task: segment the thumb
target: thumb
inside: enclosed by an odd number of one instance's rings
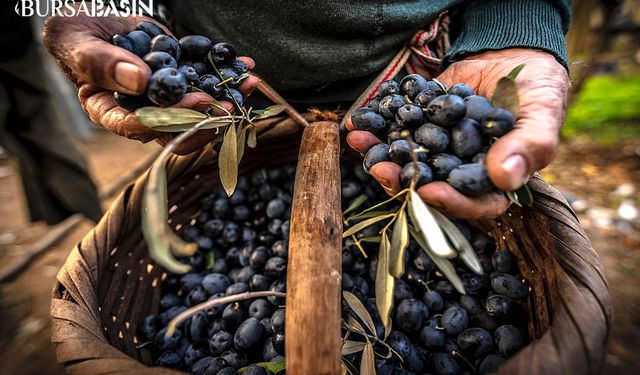
[[[110,20],[105,20],[106,25],[101,28],[90,21],[80,18],[75,25],[62,17],[51,17],[45,26],[44,39],[45,44],[50,52],[71,70],[77,81],[100,87],[112,91],[116,91],[132,95],[141,95],[146,88],[148,80],[151,74],[151,69],[137,56],[104,40],[110,36],[106,34],[130,31],[124,22],[114,22]]]
[[[90,38],[82,41],[73,47],[73,55],[66,62],[79,80],[112,91],[116,91],[133,95],[139,95],[144,93],[152,71],[140,58],[126,50],[112,45],[105,41],[95,38]]]

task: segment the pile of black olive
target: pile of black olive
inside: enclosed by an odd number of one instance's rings
[[[494,108],[488,99],[478,95],[466,84],[458,83],[446,88],[442,83],[427,79],[417,74],[409,74],[399,81],[391,80],[381,83],[377,96],[350,116],[355,129],[371,132],[383,141],[369,149],[365,156],[363,165],[367,173],[377,163],[391,161],[403,167],[401,174],[402,186],[408,187],[413,176],[417,175],[416,188],[434,181],[446,181],[457,190],[468,196],[477,196],[493,192],[494,186],[487,173],[485,162],[488,149],[493,141],[513,129],[515,119],[511,112],[502,108]],[[421,149],[415,155],[418,163],[413,163],[411,151]],[[405,129],[409,134],[408,138],[402,135]]]
[[[169,275],[163,283],[159,314],[147,316],[138,328],[140,342],[149,342],[156,365],[188,371],[193,374],[222,375],[235,374],[238,369],[245,368],[244,375],[269,374],[255,363],[284,360],[284,299],[271,297],[244,301],[217,307],[191,317],[170,337],[164,338],[168,321],[187,308],[208,300],[249,291],[285,291],[289,222],[295,167],[287,166],[240,177],[236,192],[230,198],[221,190],[205,195],[201,202],[201,210],[183,230],[182,238],[198,243],[199,249],[193,256],[180,260],[194,267],[190,273],[183,275]],[[460,295],[435,267],[430,258],[412,241],[406,254],[406,273],[396,282],[392,312],[393,330],[384,341],[384,330],[375,305],[376,243],[361,243],[369,257],[364,257],[350,237],[343,242],[343,290],[349,291],[362,301],[375,323],[378,337],[397,353],[387,358],[376,356],[377,374],[484,374],[492,372],[527,343],[527,319],[520,301],[528,296],[528,287],[517,277],[518,269],[514,258],[509,252],[495,249],[495,242],[486,234],[474,232],[464,222],[456,222],[475,247],[484,270],[484,275],[476,275],[455,259],[457,271],[464,283],[466,294]],[[342,166],[342,196],[344,208],[363,193],[367,198],[364,208],[386,199],[386,194],[362,169]],[[361,352],[344,357],[345,363],[357,372],[360,364]],[[357,234],[358,238],[375,237],[381,228],[373,226]],[[376,342],[375,353],[386,353],[384,346]],[[343,302],[343,315],[354,313]],[[348,340],[365,340],[351,332]]]
[[[189,35],[178,40],[152,22],[140,22],[136,29],[125,35],[121,34],[114,35],[110,41],[115,45],[125,49],[141,58],[151,68],[152,72],[145,95],[133,96],[120,93],[114,93],[115,100],[120,106],[132,111],[144,106],[170,106],[180,101],[189,90],[201,90],[217,99],[229,101],[239,106],[243,105],[244,99],[242,93],[236,89],[243,77],[249,70],[247,64],[241,60],[236,59],[237,55],[233,46],[225,42],[213,43],[208,37],[197,35]]]

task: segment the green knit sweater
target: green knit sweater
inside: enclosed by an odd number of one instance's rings
[[[566,65],[566,52],[564,36],[570,24],[571,0],[479,0],[475,1],[449,0],[309,0],[300,1],[280,0],[245,0],[223,1],[199,0],[166,1],[168,13],[178,34],[200,34],[231,43],[243,54],[253,57],[257,61],[256,72],[287,97],[304,101],[329,102],[353,100],[388,63],[406,40],[445,10],[450,10],[452,46],[444,61],[450,63],[475,52],[513,47],[530,47],[550,52]]]

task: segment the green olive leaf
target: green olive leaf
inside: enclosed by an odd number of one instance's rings
[[[534,201],[534,199],[531,191],[528,185],[525,184],[515,191],[515,195],[517,196],[519,201],[524,205],[528,206],[532,206]]]
[[[359,239],[358,238],[358,242],[363,243],[380,243],[381,241],[381,236],[373,236],[371,237],[366,237]]]
[[[165,132],[183,132],[188,130],[192,128],[196,123],[186,123],[184,124],[176,124],[164,126],[157,126],[151,127],[154,131]],[[234,123],[233,119],[219,118],[212,118],[207,120],[207,124],[200,127],[201,130],[208,129],[216,129],[224,127],[230,125]]]
[[[381,221],[390,218],[395,214],[391,213],[390,214],[386,214],[368,219],[358,223],[351,227],[343,233],[343,239],[350,236],[365,228],[370,226]]]
[[[205,269],[208,270],[212,269],[214,267],[215,263],[215,255],[212,253],[214,252],[207,252],[205,258],[206,264]]]
[[[464,286],[461,279],[457,274],[455,268],[449,259],[437,255],[430,249],[423,236],[413,227],[409,227],[409,231],[411,235],[426,254],[429,256],[436,266],[445,276],[459,293],[465,294]]]
[[[208,118],[208,116],[194,110],[183,108],[169,108],[147,107],[143,107],[134,112],[141,124],[150,128],[161,127],[165,127],[174,125],[189,124],[192,126]]]
[[[367,198],[367,196],[363,194],[361,194],[352,201],[348,207],[343,213],[343,215],[345,215],[350,212],[355,210],[356,209],[366,202]]]
[[[372,343],[367,338],[366,344],[363,352],[360,367],[360,375],[376,375],[375,362],[375,357]]]
[[[507,191],[503,193],[510,201],[510,202],[518,206],[519,207],[523,207],[523,206],[520,202],[518,195],[515,192],[511,191]]]
[[[409,198],[409,214],[411,221],[418,233],[424,240],[424,241],[435,254],[442,257],[455,257],[456,253],[451,247],[440,227],[426,205],[415,191],[411,190]]]
[[[271,362],[261,362],[254,364],[260,367],[264,368],[268,370],[275,375],[284,371],[286,367],[286,362],[284,359],[282,360]],[[249,366],[238,369],[238,374],[242,374],[246,371]]]
[[[508,73],[506,77],[510,78],[514,80],[516,79],[519,74],[523,69],[523,68],[527,65],[523,63],[515,67],[512,71]]]
[[[388,210],[384,211],[371,211],[361,214],[349,216],[349,217],[345,219],[346,222],[350,222],[355,221],[362,220],[366,219],[383,215],[392,214],[396,213],[394,209],[394,211]]]
[[[255,120],[260,120],[276,116],[285,111],[286,107],[282,105],[274,105],[261,110],[255,110],[251,112],[255,114],[257,115],[252,119]]]
[[[517,118],[520,104],[517,85],[514,79],[509,77],[501,77],[498,82],[491,101],[493,106],[497,108],[503,108],[509,110],[513,114],[514,118]]]
[[[394,224],[392,232],[390,254],[390,265],[389,272],[396,278],[401,278],[405,270],[405,262],[404,258],[405,252],[409,244],[409,240],[408,225],[406,213],[406,207],[404,204],[398,212],[398,215]]]
[[[220,179],[223,187],[228,196],[231,196],[235,190],[237,184],[238,174],[238,150],[236,130],[235,125],[231,125],[226,130],[219,154],[219,167]]]
[[[390,244],[385,231],[383,232],[380,244],[376,273],[375,288],[376,304],[378,312],[385,328],[385,339],[391,331],[392,322],[390,316],[391,310],[393,303],[393,295],[395,280],[389,272],[389,258]]]
[[[475,273],[481,275],[483,274],[483,270],[473,247],[464,235],[456,225],[444,215],[436,210],[429,208],[431,212],[451,243],[457,251],[461,260]]]
[[[366,326],[369,330],[371,334],[375,335],[376,333],[375,325],[370,315],[360,300],[356,296],[351,293],[347,291],[343,291],[343,297],[351,309],[361,320]]]
[[[362,351],[365,347],[365,343],[351,340],[346,340],[343,344],[342,346],[341,353],[342,356],[346,356]]]
[[[255,148],[257,145],[257,128],[254,126],[250,126],[248,133],[247,142],[247,146],[251,148]]]

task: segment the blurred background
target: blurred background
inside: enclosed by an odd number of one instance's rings
[[[142,171],[159,148],[155,143],[145,145],[112,135],[90,124],[77,102],[75,91],[42,48],[39,35],[43,20],[17,25],[0,17],[0,41],[17,46],[0,54],[0,323],[0,374],[63,374],[63,368],[55,363],[55,348],[50,342],[49,301],[56,274],[74,245],[89,231],[116,194]],[[604,374],[640,374],[640,0],[574,0],[574,21],[568,40],[573,90],[559,153],[554,162],[540,173],[551,183],[563,192],[572,205],[603,262],[613,298],[615,321],[605,364]],[[60,136],[61,142],[50,142],[52,132]],[[12,53],[23,57],[16,61]],[[11,40],[18,33],[19,39]]]

